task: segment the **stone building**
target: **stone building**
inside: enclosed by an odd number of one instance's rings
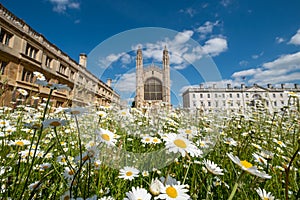
[[[295,104],[295,98],[291,98],[291,94],[295,93],[297,95],[300,91],[300,87],[296,83],[293,88],[285,87],[285,84],[281,84],[281,87],[274,87],[269,83],[266,88],[256,84],[248,87],[243,84],[239,87],[233,87],[228,83],[226,88],[217,88],[215,84],[211,87],[206,87],[202,84],[198,87],[191,87],[187,89],[183,92],[183,107],[189,109],[194,110],[198,109],[202,110],[206,112],[217,111],[234,111],[243,110],[249,108],[249,106],[255,107],[259,104],[269,109],[271,112],[279,109],[283,107],[283,106]]]
[[[158,67],[153,64],[144,68],[143,63],[143,59],[142,50],[140,49],[137,50],[136,63],[136,89],[135,106],[140,107],[147,106],[151,104],[152,106],[157,105],[161,105],[162,102],[167,106],[171,106],[170,91],[170,73],[169,54],[166,46],[163,51],[162,60],[162,68]]]
[[[31,104],[36,103],[43,98],[47,98],[49,93],[49,89],[35,84],[35,79],[33,72],[38,71],[45,75],[47,81],[51,83],[67,84],[71,89],[71,91],[54,91],[52,105],[57,106],[69,106],[74,105],[81,106],[91,104],[106,105],[113,102],[117,104],[120,100],[120,96],[107,84],[103,82],[87,70],[87,57],[84,53],[79,55],[79,63],[74,60],[56,46],[48,41],[44,36],[38,33],[22,20],[17,17],[0,4],[0,95],[0,106],[9,104],[21,96],[17,92],[19,88],[26,90],[30,95],[24,101]],[[35,100],[30,97],[39,96],[40,100]]]

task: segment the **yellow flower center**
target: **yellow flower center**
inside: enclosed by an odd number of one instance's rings
[[[56,127],[61,125],[62,124],[58,121],[54,121],[50,123],[50,125]]]
[[[192,130],[188,129],[186,130],[185,131],[186,134],[191,134],[192,132]]]
[[[159,139],[155,138],[153,140],[154,143],[158,142],[158,140]]]
[[[104,139],[106,141],[110,141],[110,136],[107,134],[103,134],[101,135],[102,139]]]
[[[131,171],[127,171],[129,172],[126,172],[126,176],[132,176],[133,173]]]
[[[170,186],[166,189],[166,194],[170,197],[172,198],[176,198],[178,195],[177,191],[174,187]]]
[[[17,140],[16,145],[20,146],[24,146],[24,142],[22,141],[18,141]]]
[[[64,197],[64,200],[70,200],[70,195],[69,197],[68,195]]]
[[[184,140],[180,139],[176,139],[175,141],[174,139],[174,144],[178,147],[182,148],[186,148],[187,146]]]
[[[280,145],[282,145],[284,143],[281,141],[276,142]]]
[[[150,138],[146,138],[145,141],[149,142],[150,140]]]
[[[264,199],[262,200],[269,200],[269,198],[268,197],[264,197]]]
[[[245,160],[239,162],[241,163],[243,167],[247,168],[247,169],[252,167],[253,165],[247,161]]]
[[[70,175],[74,175],[75,174],[74,170],[71,170],[67,173]]]

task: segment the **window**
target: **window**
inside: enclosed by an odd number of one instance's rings
[[[275,100],[274,102],[274,106],[277,106],[277,102]]]
[[[26,50],[25,54],[30,57],[34,59],[38,58],[37,57],[38,49],[37,49],[29,44],[27,42]]]
[[[62,63],[59,68],[59,73],[60,73],[65,75],[67,67],[62,65]]]
[[[210,94],[207,94],[207,98],[210,98]]]
[[[283,96],[283,94],[281,92],[280,95],[281,99]]]
[[[211,106],[211,102],[209,100],[208,102],[208,106],[210,107]]]
[[[26,69],[23,69],[22,78],[21,80],[23,81],[32,83],[33,81],[33,72],[30,71]]]
[[[225,94],[222,94],[222,98],[225,98]]]
[[[274,92],[273,94],[273,98],[276,98],[276,94]]]
[[[49,68],[52,68],[52,61],[53,59],[47,56],[46,59],[45,66]]]
[[[238,92],[237,94],[237,98],[240,98],[240,94]]]
[[[219,97],[217,96],[219,95],[215,94],[215,98]]]
[[[1,43],[7,46],[10,46],[10,42],[12,38],[13,35],[5,30],[6,29],[0,28],[0,39]]]
[[[203,98],[203,94],[200,94],[200,98]]]
[[[193,94],[193,98],[195,98],[195,94]]]
[[[229,97],[232,98],[232,94],[230,92]]]
[[[7,62],[1,61],[0,59],[0,75],[3,75],[5,72],[5,67],[6,69]]]
[[[281,104],[284,105],[284,101],[281,101]]]
[[[73,80],[75,80],[75,73],[76,72],[72,71],[70,73],[70,78]]]
[[[155,78],[151,78],[147,80],[146,81],[144,87],[144,99],[147,100],[162,100],[162,82]]]
[[[215,101],[216,108],[217,107],[218,107],[219,104],[218,101]]]

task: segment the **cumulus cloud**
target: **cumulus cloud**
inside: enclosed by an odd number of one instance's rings
[[[270,83],[274,84],[295,81],[299,81],[300,79],[300,52],[296,52],[298,53],[283,55],[276,59],[270,62],[263,63],[261,67],[245,70],[233,73],[232,78],[236,80],[241,80],[241,78],[246,77],[248,78],[248,83],[253,84],[251,83],[255,83],[263,85]]]
[[[204,51],[210,55],[212,56],[216,56],[220,54],[221,52],[225,52],[228,48],[227,44],[227,40],[223,38],[213,38],[205,42],[205,45],[203,47]]]
[[[264,53],[265,52],[261,52],[261,53],[253,55],[252,56],[253,59],[257,59],[263,55]]]
[[[65,13],[67,9],[80,9],[80,3],[74,0],[49,0],[53,5],[53,11],[60,13]]]
[[[298,29],[297,33],[290,39],[289,44],[300,45],[300,29]]]
[[[131,59],[132,59],[130,55],[124,52],[116,54],[110,54],[104,58],[102,58],[97,62],[99,62],[98,64],[101,68],[105,68],[110,67],[108,66],[112,64],[112,63],[120,60],[123,65],[125,65],[131,63]]]
[[[136,89],[136,73],[134,72],[130,73],[127,73],[120,75],[118,80],[114,80],[114,87],[117,91],[130,93],[134,93]]]

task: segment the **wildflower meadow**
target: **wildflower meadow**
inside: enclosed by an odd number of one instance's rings
[[[41,76],[36,83],[49,88],[49,98],[41,99],[41,103],[34,107],[21,100],[14,103],[14,107],[1,106],[0,111],[0,199],[32,199],[125,199],[136,200],[165,199],[169,200],[208,199],[263,199],[300,199],[300,151],[300,116],[299,95],[290,92],[291,103],[272,113],[261,104],[238,111],[228,111],[224,113],[205,113],[200,110],[188,111],[179,108],[170,109],[162,105],[160,109],[154,109],[150,106],[140,109],[132,108],[120,109],[116,106],[94,106],[63,108],[56,108],[51,105],[51,95],[54,90],[65,90],[69,88],[65,85],[47,83]],[[20,96],[27,96],[31,91],[20,91]]]

